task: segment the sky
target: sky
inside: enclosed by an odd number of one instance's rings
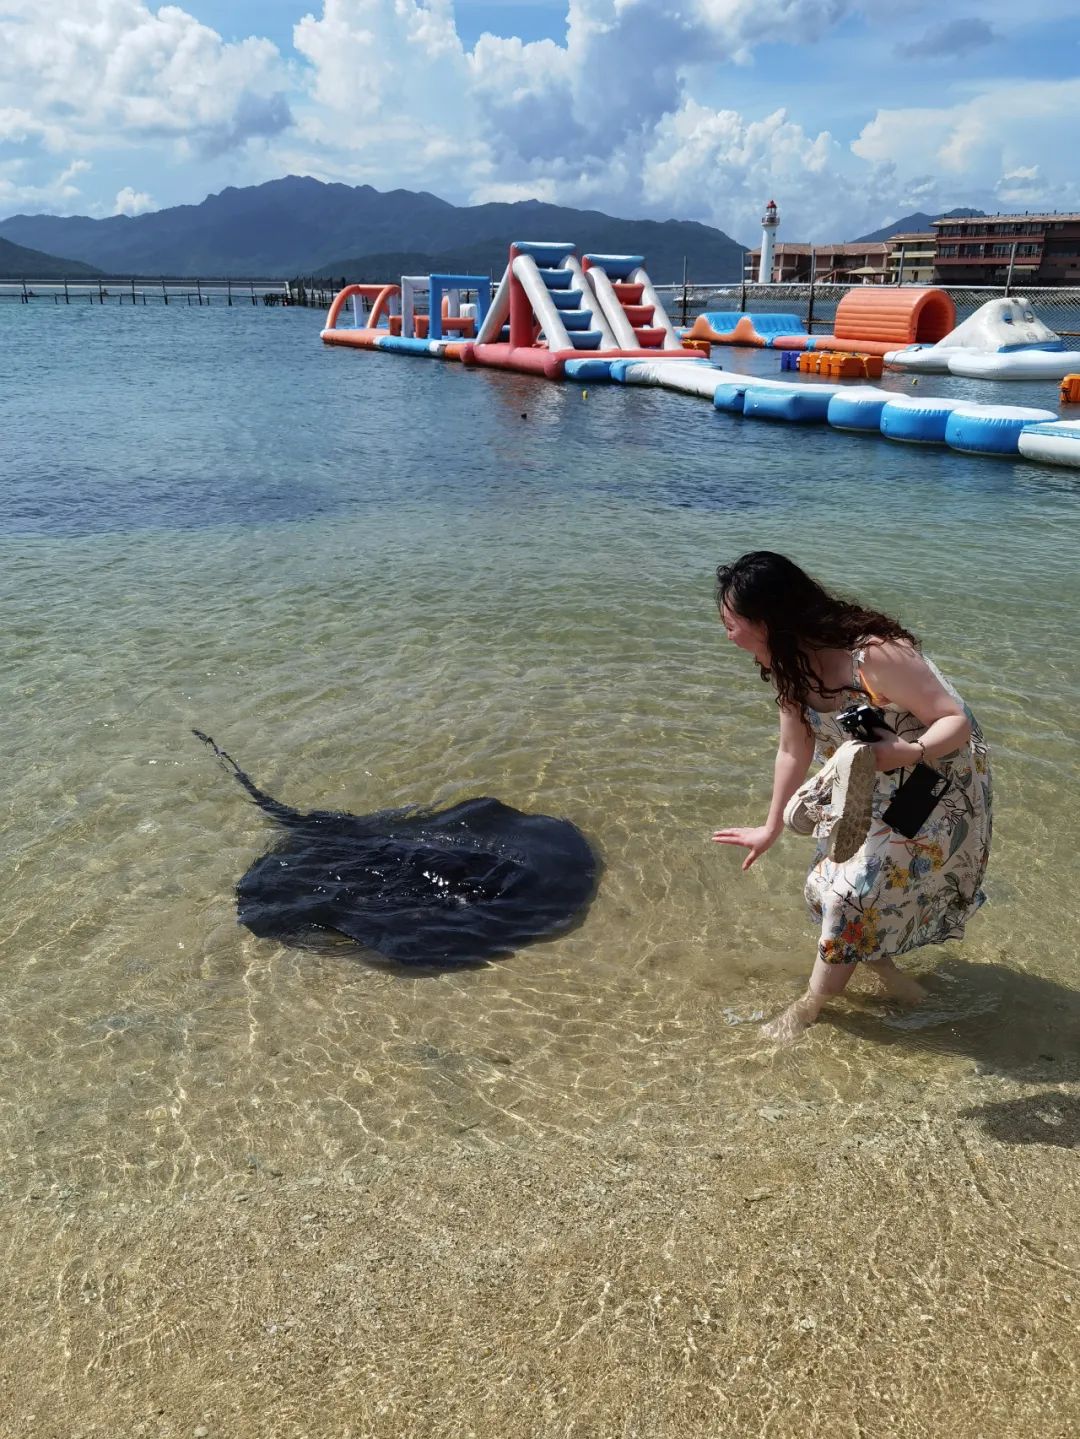
[[[0,218],[17,213],[132,215],[202,200],[210,193],[296,174],[355,185],[428,190],[458,205],[533,198],[635,218],[700,220],[749,245],[759,242],[761,207],[775,197],[781,212],[780,240],[848,240],[918,209],[935,213],[964,204],[989,211],[1080,210],[1080,3],[1066,0],[667,0],[321,0],[193,0],[161,6],[126,0],[0,0]]]

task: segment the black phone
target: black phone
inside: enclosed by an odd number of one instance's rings
[[[898,787],[890,803],[882,814],[883,821],[906,838],[915,838],[949,788],[951,782],[938,771],[921,762],[914,766],[911,773]]]

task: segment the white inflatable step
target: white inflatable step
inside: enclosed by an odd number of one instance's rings
[[[1080,468],[1080,419],[1043,424],[1038,424],[1024,429],[1018,438],[1018,450],[1023,457],[1041,462]]]
[[[949,358],[948,367],[951,374],[964,377],[1009,380],[1032,380],[1061,379],[1067,374],[1080,372],[1080,351],[1028,350],[988,354],[969,350],[958,350]]]

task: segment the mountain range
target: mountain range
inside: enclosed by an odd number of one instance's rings
[[[723,281],[742,277],[744,248],[720,230],[692,221],[631,220],[534,201],[458,207],[428,192],[378,191],[367,185],[354,187],[291,175],[256,186],[226,189],[195,205],[178,206],[135,217],[116,216],[105,219],[19,214],[0,221],[0,239],[65,257],[114,276],[239,277],[345,276],[382,278],[416,269],[462,268],[498,276],[505,266],[508,245],[514,238],[571,240],[580,251],[643,254],[651,276],[660,283],[681,280],[684,260],[689,278]]]
[[[14,279],[65,279],[76,280],[96,277],[101,273],[90,265],[62,258],[13,243],[0,237],[0,275]]]
[[[310,177],[290,176],[251,187],[229,187],[195,205],[182,205],[138,216],[91,217],[17,214],[0,221],[0,276],[45,279],[139,276],[269,278],[315,277],[326,279],[374,280],[407,273],[436,271],[501,275],[511,240],[546,238],[572,241],[580,252],[642,254],[651,275],[658,283],[677,283],[685,273],[693,282],[740,280],[747,250],[721,230],[693,221],[630,220],[536,201],[458,207],[430,193],[326,183]],[[938,216],[916,211],[852,242],[879,243],[898,233],[929,230],[933,219],[982,216],[981,210],[957,208]]]

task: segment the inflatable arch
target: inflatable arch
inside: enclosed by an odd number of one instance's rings
[[[400,330],[400,287],[392,284],[354,284],[348,285],[338,292],[331,304],[321,336],[324,343],[367,348],[375,348],[380,339]],[[345,305],[351,299],[355,326],[349,328],[337,329],[338,320]]]
[[[917,287],[859,286],[848,291],[838,304],[833,335],[813,336],[813,348],[855,348],[880,356],[900,347],[916,344],[935,344],[949,334],[956,324],[955,304],[945,290]]]

